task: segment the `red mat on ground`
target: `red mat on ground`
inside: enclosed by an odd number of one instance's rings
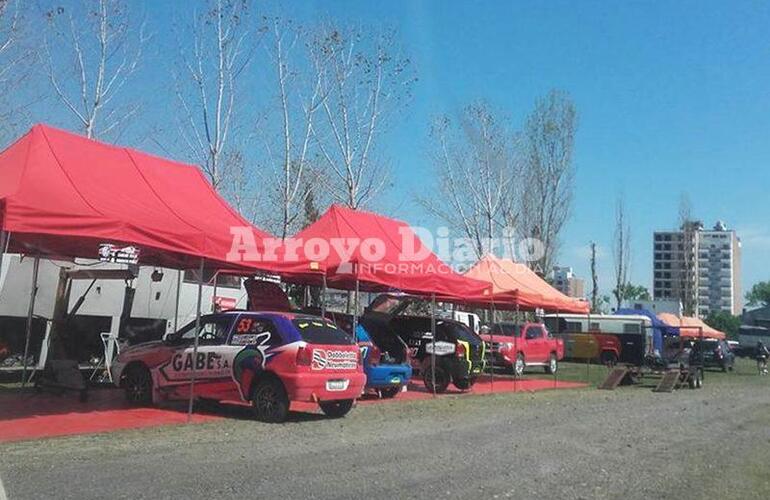
[[[186,408],[137,408],[128,406],[124,401],[121,390],[91,390],[88,403],[80,403],[76,394],[53,395],[49,394],[11,393],[0,393],[0,442],[5,442],[21,440],[70,435],[85,434],[187,423]],[[192,419],[195,423],[209,421],[221,417],[195,414]]]
[[[56,395],[12,392],[0,392],[0,443],[5,442],[71,435],[88,434],[187,423],[186,404],[157,408],[135,408],[125,404],[122,391],[110,389],[90,390],[89,402],[80,403],[75,394]],[[529,379],[517,380],[499,377],[482,377],[470,391],[459,391],[451,385],[445,395],[523,392],[584,387],[584,383],[564,382],[548,379]],[[369,395],[358,402],[363,405],[429,399],[433,397],[419,380],[409,384],[409,390],[393,399],[381,399]],[[251,417],[243,403],[229,410],[223,409],[213,414],[196,413],[193,417],[194,424],[229,417]],[[317,404],[293,402],[290,409],[296,412],[319,413]]]

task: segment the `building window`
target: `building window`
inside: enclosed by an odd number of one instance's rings
[[[229,274],[223,274],[221,273],[217,275],[217,287],[240,289],[241,287],[241,278],[237,276]],[[200,282],[199,274],[199,270],[185,270],[183,280],[187,283],[194,283],[196,284]],[[217,271],[212,269],[204,269],[202,284],[206,285],[213,286],[214,282],[214,276]]]

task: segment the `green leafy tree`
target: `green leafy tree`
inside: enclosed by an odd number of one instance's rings
[[[626,283],[618,289],[613,290],[613,295],[621,301],[626,300],[630,301],[641,300],[643,301],[650,300],[650,294],[648,289],[641,285],[634,285],[631,283]]]
[[[739,316],[735,316],[726,311],[713,311],[709,315],[705,320],[706,324],[726,334],[729,339],[738,339],[738,332],[741,324],[741,320]]]
[[[745,295],[749,306],[758,306],[762,307],[770,305],[770,281],[763,281],[755,284],[750,291]]]

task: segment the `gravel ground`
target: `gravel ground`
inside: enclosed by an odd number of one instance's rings
[[[479,396],[442,397],[434,400],[357,407],[345,420],[329,420],[307,414],[282,425],[265,425],[245,419],[231,419],[194,426],[181,426],[0,445],[0,474],[9,499],[72,498],[230,498],[250,496],[273,498],[420,498],[443,497],[466,498],[538,497],[543,498],[758,498],[770,492],[770,477],[765,456],[770,442],[770,379],[737,374],[711,376],[701,391],[682,390],[672,394],[654,394],[647,388],[631,387],[608,393],[592,389]]]

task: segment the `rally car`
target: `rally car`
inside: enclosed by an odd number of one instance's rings
[[[473,386],[485,367],[483,340],[465,324],[450,319],[438,318],[435,323],[436,339],[431,338],[432,325],[431,318],[427,316],[405,315],[401,314],[420,299],[411,296],[398,294],[380,294],[368,307],[359,321],[369,333],[383,343],[389,339],[391,344],[398,343],[407,345],[408,351],[408,358],[414,370],[419,372],[425,386],[429,391],[438,393],[445,392],[451,382],[460,390],[468,390]]]
[[[194,397],[207,400],[250,402],[258,419],[269,422],[280,422],[287,418],[290,401],[317,402],[324,413],[331,417],[342,417],[350,411],[356,398],[361,395],[366,381],[358,348],[352,337],[331,322],[315,316],[285,312],[251,312],[231,311],[202,316],[198,332],[199,346],[195,360],[193,355],[196,323],[192,322],[162,341],[144,343],[124,349],[113,365],[115,383],[124,388],[127,399],[132,403],[148,405],[163,399],[188,399],[190,392],[191,380],[194,374]]]

